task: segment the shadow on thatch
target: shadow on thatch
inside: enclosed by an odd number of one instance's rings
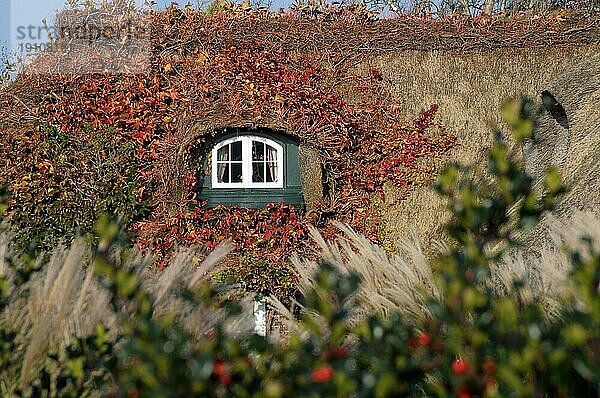
[[[551,115],[555,119],[557,123],[565,129],[569,129],[569,123],[567,115],[565,110],[562,105],[558,102],[550,92],[546,90],[544,90],[541,95],[543,104],[545,108]]]
[[[567,192],[561,199],[553,214],[568,218],[577,211],[589,211],[594,214],[600,214],[600,111],[600,55],[595,55],[581,62],[559,77],[541,93],[541,100],[548,114],[543,115],[535,132],[535,140],[524,149],[525,166],[538,181],[549,166],[557,166],[561,172]],[[547,228],[546,222],[529,234],[529,240],[533,243],[545,242],[549,240],[548,234],[544,232]]]

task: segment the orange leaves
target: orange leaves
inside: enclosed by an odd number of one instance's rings
[[[274,102],[280,104],[284,104],[286,101],[283,96],[282,97],[279,93],[277,94],[276,94],[274,98]]]
[[[167,222],[145,221],[137,223],[134,228],[141,242],[140,249],[150,250],[164,258],[168,258],[170,252],[176,243],[200,245],[210,250],[214,248],[225,239],[232,239],[233,244],[238,248],[238,254],[259,256],[281,266],[286,258],[294,251],[302,250],[306,243],[304,239],[307,234],[307,225],[291,205],[270,205],[263,209],[251,209],[218,207],[214,209],[197,208],[193,211],[180,214]],[[268,284],[277,282],[268,278],[262,282]],[[274,284],[270,288],[277,290],[278,286]],[[235,261],[236,257],[232,257],[231,261]]]
[[[51,162],[47,160],[44,160],[37,163],[36,162],[36,167],[39,171],[40,173],[44,174],[47,172],[51,172],[55,169],[54,168]]]
[[[163,100],[167,98],[174,100],[178,100],[181,98],[180,94],[178,90],[174,88],[169,88],[168,90],[160,92],[158,95],[159,98]]]
[[[204,83],[204,84],[200,86],[200,89],[203,94],[209,94],[211,90],[212,86],[208,83]]]
[[[197,58],[199,64],[203,64],[207,61],[208,57],[208,52],[204,51],[200,51]]]

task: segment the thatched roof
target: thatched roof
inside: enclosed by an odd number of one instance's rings
[[[525,154],[525,160],[529,169],[538,174],[549,165],[557,166],[563,171],[566,182],[577,186],[580,182],[576,175],[581,168],[590,169],[590,162],[594,160],[594,152],[600,139],[597,138],[600,127],[600,55],[596,55],[574,66],[555,80],[539,94],[546,111],[536,131],[531,147],[535,154]]]
[[[545,169],[550,166],[557,166],[562,174],[567,191],[558,204],[555,215],[568,218],[580,210],[600,214],[600,55],[595,55],[577,64],[550,84],[541,94],[542,101],[547,110],[535,132],[535,141],[525,150],[525,161],[528,168],[538,178],[542,176]],[[543,225],[531,234],[531,239],[535,241],[545,241],[549,238],[542,230],[546,227]]]
[[[556,81],[549,91],[555,93],[555,97],[563,106],[569,123],[568,146],[566,153],[559,154],[565,158],[562,169],[565,181],[570,191],[562,201],[565,205],[582,208],[588,208],[600,213],[600,148],[600,55],[596,55],[574,67],[573,69]]]
[[[489,141],[488,125],[504,97],[524,91],[537,91],[540,85],[596,46],[600,37],[600,19],[574,16],[539,18],[522,14],[506,20],[484,17],[447,16],[439,20],[413,16],[374,21],[352,15],[315,14],[311,16],[241,13],[235,10],[209,17],[189,10],[171,10],[150,14],[152,47],[150,68],[147,76],[89,75],[22,75],[0,97],[0,126],[5,137],[31,129],[41,121],[61,125],[70,133],[82,133],[71,121],[96,122],[96,117],[114,124],[127,139],[138,132],[139,124],[147,124],[150,138],[142,144],[156,162],[150,190],[157,214],[167,218],[187,207],[184,178],[191,170],[186,158],[189,147],[229,127],[263,127],[297,136],[302,146],[303,183],[317,181],[307,192],[310,203],[322,195],[321,177],[327,181],[331,214],[343,214],[346,221],[366,224],[367,220],[377,219],[367,232],[376,237],[382,229],[369,201],[375,189],[385,190],[389,224],[401,231],[420,217],[419,225],[434,230],[443,220],[438,202],[431,211],[422,211],[427,204],[406,195],[410,188],[428,183],[435,174],[439,161],[414,162],[409,186],[403,186],[406,169],[398,171],[399,190],[390,189],[390,173],[382,173],[374,189],[367,182],[373,178],[374,165],[365,163],[375,147],[382,148],[375,136],[384,131],[394,143],[394,151],[377,154],[383,159],[396,156],[404,144],[399,138],[410,137],[411,120],[432,103],[441,104],[439,117],[464,145],[453,153],[454,157],[475,164]],[[107,102],[118,96],[118,107],[130,113],[113,115]],[[440,129],[426,132],[418,139],[437,136],[450,137]],[[0,166],[14,169],[17,160],[4,159]],[[65,59],[48,57],[39,62],[59,64]],[[0,154],[11,153],[12,141],[0,148]],[[443,145],[442,158],[453,145]],[[256,68],[251,75],[244,74],[248,68]]]

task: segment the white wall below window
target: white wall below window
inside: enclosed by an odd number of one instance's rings
[[[266,336],[266,302],[267,301],[264,299],[254,301],[253,309],[254,321],[255,325],[254,329],[255,333],[261,336]]]

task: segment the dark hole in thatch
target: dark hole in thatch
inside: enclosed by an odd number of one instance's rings
[[[545,108],[558,123],[565,129],[569,129],[569,123],[567,115],[563,107],[548,90],[544,90],[541,94],[543,104]]]

